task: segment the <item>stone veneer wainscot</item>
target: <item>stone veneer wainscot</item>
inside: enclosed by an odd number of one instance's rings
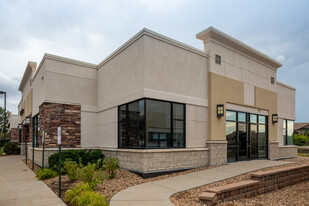
[[[67,148],[79,148],[81,144],[81,134],[80,130],[81,122],[81,106],[79,105],[65,104],[44,102],[39,108],[40,122],[40,147],[42,144],[42,131],[45,130],[45,144],[46,148],[50,148],[57,147],[57,129],[60,125],[62,128],[62,147]]]

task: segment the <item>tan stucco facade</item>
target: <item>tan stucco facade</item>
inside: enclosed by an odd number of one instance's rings
[[[37,69],[35,63],[30,62],[27,66],[20,88],[23,97],[18,110],[24,109],[22,120],[28,115],[34,116],[39,113],[39,107],[46,102],[80,105],[81,124],[80,129],[82,148],[102,148],[107,153],[121,151],[121,157],[128,152],[118,148],[118,107],[129,102],[143,98],[148,98],[185,104],[186,111],[185,118],[186,150],[182,155],[187,155],[189,150],[200,149],[207,160],[201,162],[213,165],[226,163],[226,116],[217,117],[216,108],[218,104],[223,104],[225,110],[232,110],[268,116],[268,142],[278,142],[282,147],[282,119],[295,119],[295,89],[276,81],[276,71],[282,64],[235,39],[211,27],[197,34],[197,38],[204,42],[204,52],[149,30],[143,29],[99,64],[91,64],[48,54],[45,54]],[[271,120],[272,114],[279,114],[279,123],[273,124]],[[141,158],[140,153],[135,151],[131,158]],[[220,64],[216,62],[216,55],[221,57]],[[142,171],[149,171],[145,167]],[[289,103],[283,105],[283,101]]]
[[[210,72],[209,74],[209,78],[208,82],[209,86],[209,103],[210,101],[209,108],[209,113],[208,120],[209,128],[208,132],[209,136],[209,140],[213,140],[226,141],[226,137],[225,128],[226,120],[225,116],[218,118],[216,114],[216,108],[217,104],[222,104],[226,105],[227,102],[234,103],[242,105],[244,104],[244,85],[242,82],[228,78],[218,74]]]
[[[257,87],[255,87],[255,104],[257,108],[265,109],[269,111],[269,114],[277,114],[277,93]],[[272,115],[269,115],[268,118],[268,123],[269,121],[268,128],[268,133],[269,141],[276,141],[277,139],[277,124],[272,123]]]

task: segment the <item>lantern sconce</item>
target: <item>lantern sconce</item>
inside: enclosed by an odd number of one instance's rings
[[[217,117],[221,117],[224,116],[224,105],[222,104],[218,104],[217,107]]]
[[[272,123],[278,123],[278,114],[272,114]]]
[[[25,123],[23,124],[27,125],[30,125],[30,117],[26,117],[25,119]]]

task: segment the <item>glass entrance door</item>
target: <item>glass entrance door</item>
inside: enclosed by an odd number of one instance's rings
[[[227,161],[231,162],[256,159],[263,158],[267,158],[267,152],[268,154],[267,145],[268,140],[267,135],[267,120],[266,116],[241,112],[231,111],[226,110],[226,139],[228,143],[227,146]]]
[[[258,150],[257,146],[258,146],[257,142],[258,140],[257,135],[258,137],[257,130],[257,125],[255,124],[251,124],[250,127],[250,143],[251,147],[250,145],[251,150],[250,157],[252,159],[258,159]]]
[[[247,124],[245,123],[238,123],[238,144],[239,150],[238,148],[239,154],[238,160],[240,161],[243,160],[247,160],[249,159],[248,152],[248,141]]]

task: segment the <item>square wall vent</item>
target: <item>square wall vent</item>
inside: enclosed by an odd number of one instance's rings
[[[220,65],[221,65],[221,56],[216,54],[215,57],[215,62]]]
[[[271,84],[274,84],[275,82],[275,81],[274,77],[271,77]]]

